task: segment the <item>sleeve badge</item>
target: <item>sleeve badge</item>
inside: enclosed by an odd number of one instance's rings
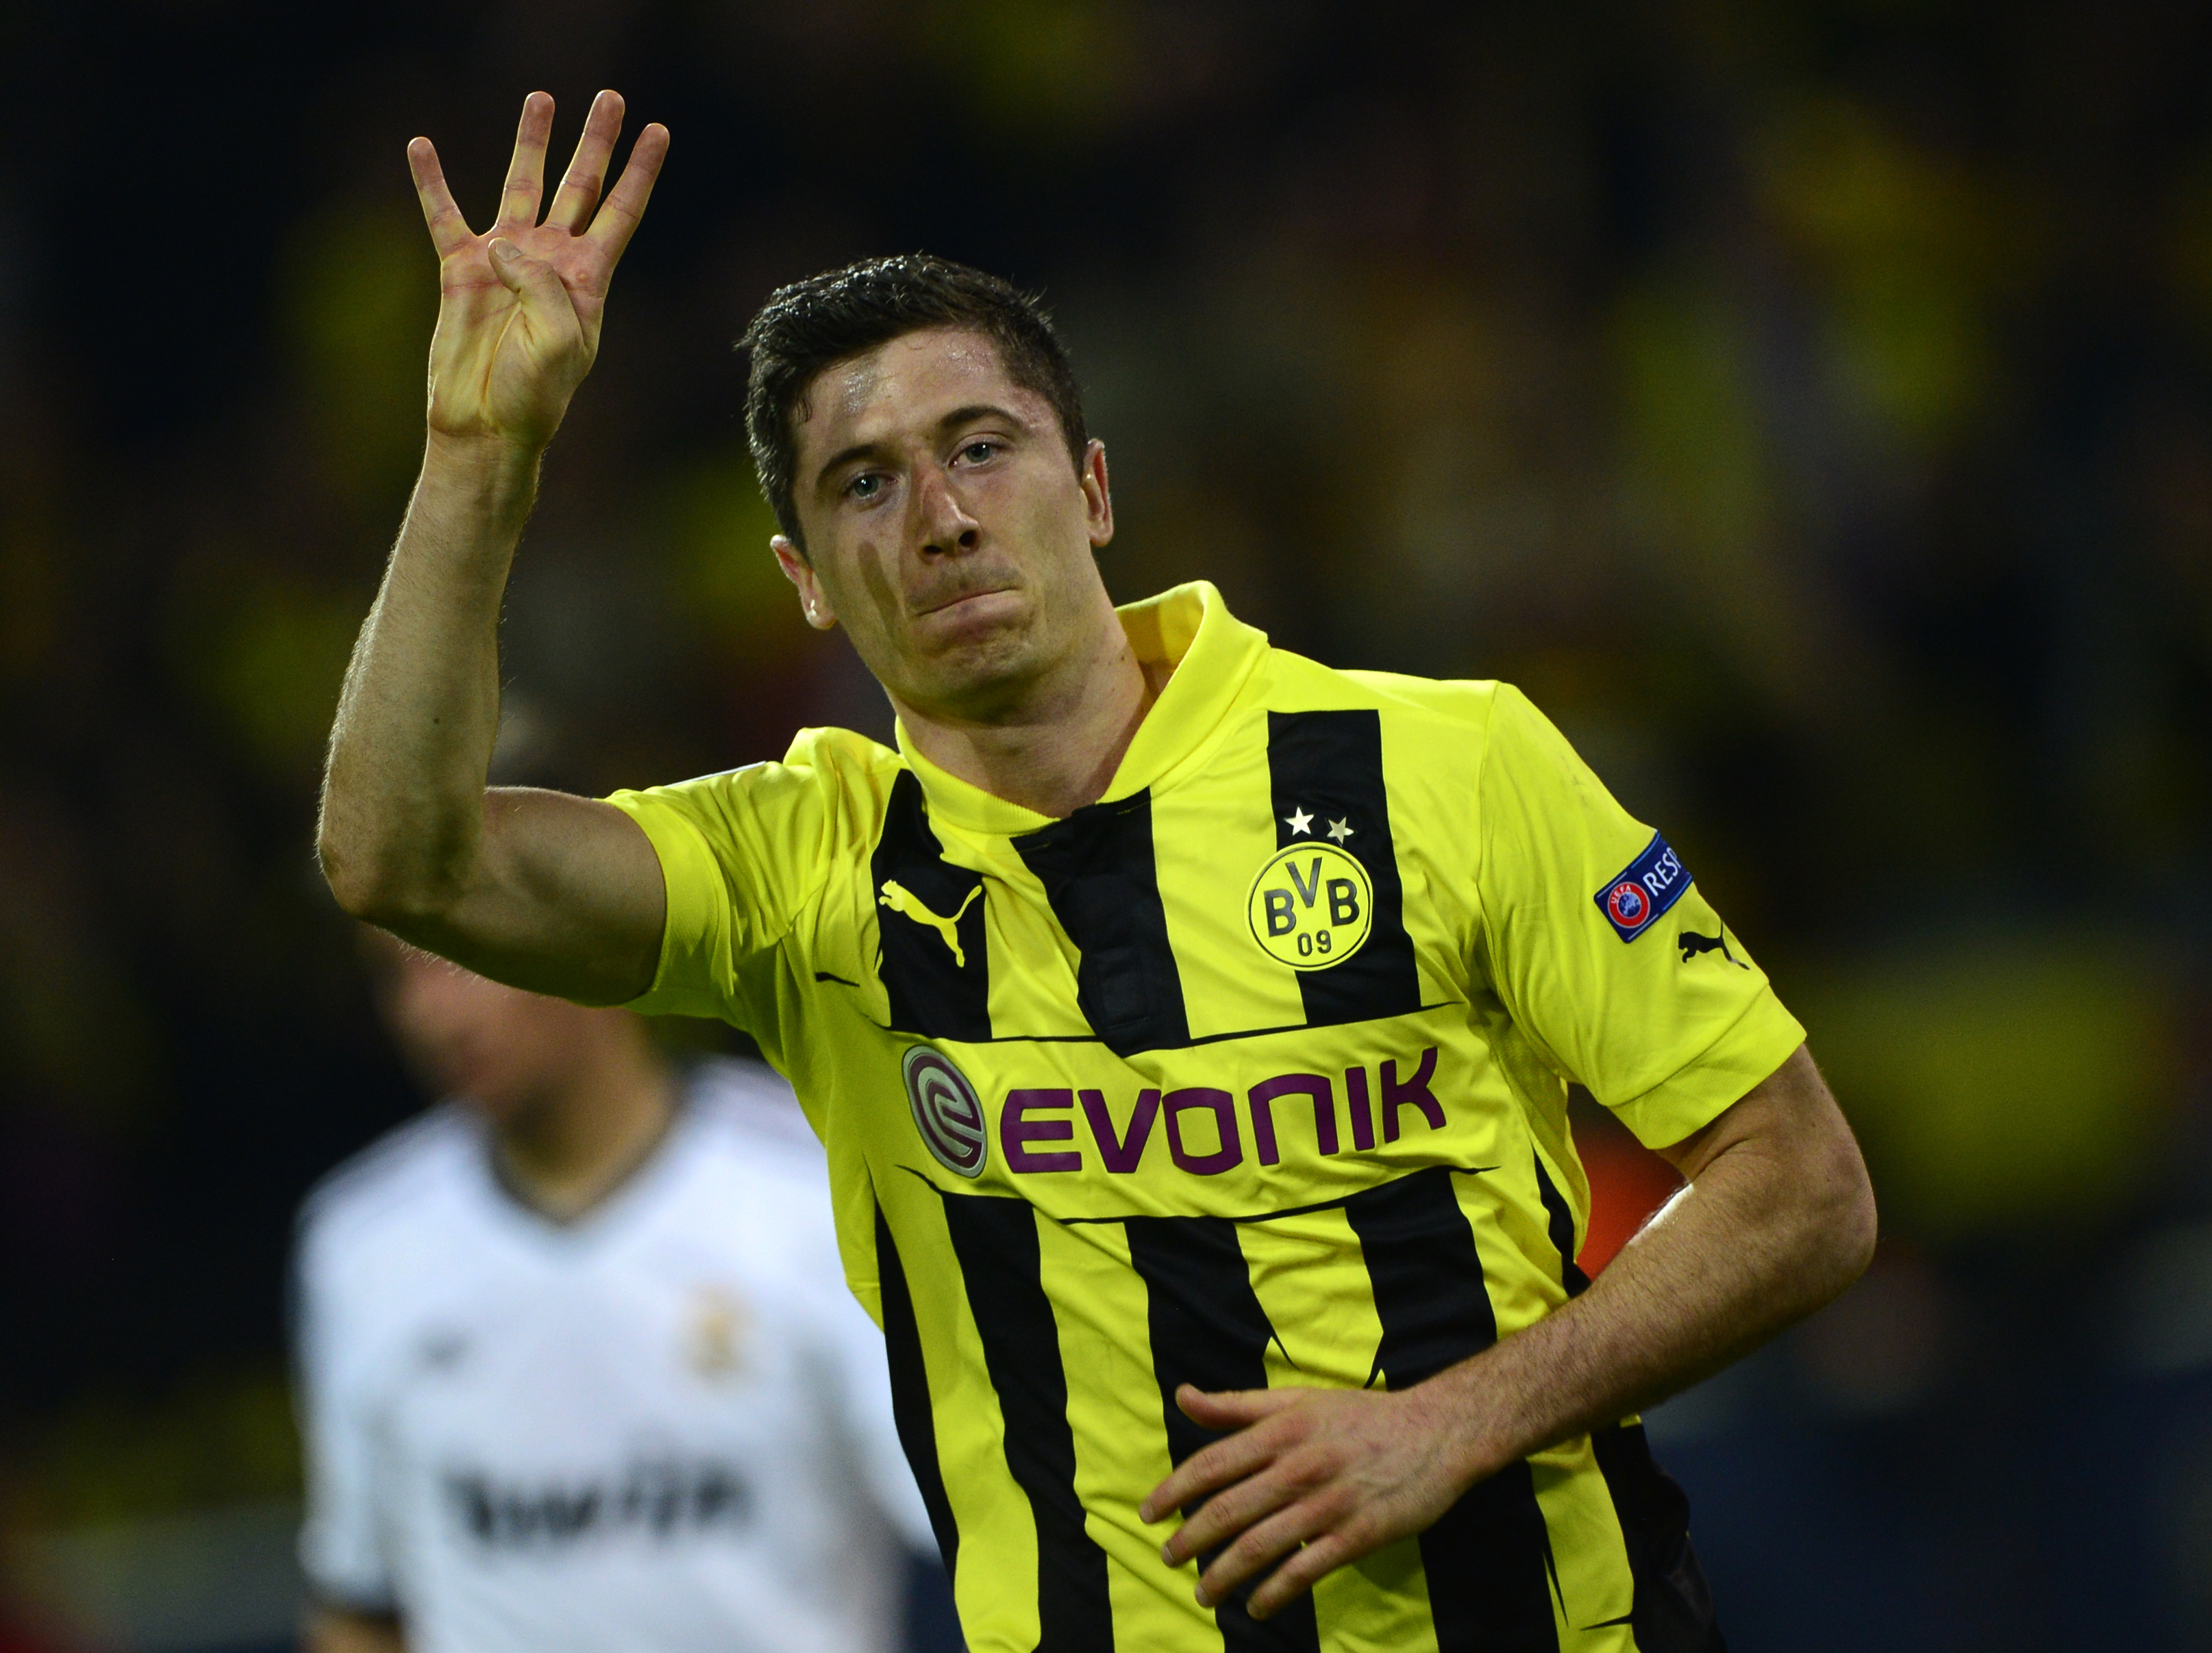
[[[1624,943],[1632,943],[1677,902],[1694,880],[1661,836],[1655,833],[1649,845],[1638,857],[1602,886],[1592,898]]]

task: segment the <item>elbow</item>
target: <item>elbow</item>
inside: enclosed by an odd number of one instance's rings
[[[317,858],[324,879],[339,908],[354,919],[403,934],[441,916],[450,904],[428,880],[412,875],[392,858],[349,841],[325,824],[317,836]]]
[[[1858,1146],[1846,1129],[1822,1170],[1820,1197],[1817,1201],[1819,1249],[1826,1286],[1823,1301],[1841,1294],[1866,1272],[1875,1256],[1879,1232],[1878,1211],[1871,1181]]]
[[[376,896],[372,880],[365,877],[361,859],[353,854],[326,817],[319,825],[315,845],[316,858],[323,879],[340,909],[355,919],[370,920]]]
[[[343,830],[326,804],[318,827],[315,847],[319,870],[337,905],[350,917],[372,923],[378,923],[392,905],[391,879],[380,875],[379,857],[354,834]]]
[[[317,857],[324,879],[338,907],[353,919],[388,927],[400,904],[387,880],[377,877],[367,858],[349,854],[327,833],[318,837]]]
[[[1851,1202],[1839,1241],[1846,1261],[1848,1280],[1854,1281],[1865,1273],[1874,1259],[1879,1236],[1878,1210],[1872,1184],[1861,1163]]]

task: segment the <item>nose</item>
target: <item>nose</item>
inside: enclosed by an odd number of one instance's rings
[[[980,523],[968,513],[942,468],[933,465],[921,469],[914,494],[917,516],[916,538],[921,551],[948,556],[973,551],[980,543]]]

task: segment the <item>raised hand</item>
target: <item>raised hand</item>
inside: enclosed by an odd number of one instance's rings
[[[644,127],[613,190],[601,193],[625,107],[618,94],[605,90],[595,98],[566,175],[542,222],[538,219],[555,100],[544,92],[526,98],[497,218],[482,234],[470,229],[452,197],[432,143],[418,137],[408,147],[409,164],[441,265],[441,308],[429,358],[428,422],[434,438],[492,441],[533,452],[550,441],[573,394],[595,360],[611,274],[644,210],[667,149],[669,134],[659,123]]]

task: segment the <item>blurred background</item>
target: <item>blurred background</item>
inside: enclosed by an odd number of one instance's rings
[[[856,256],[927,246],[1044,289],[1072,341],[1113,465],[1121,526],[1105,568],[1123,599],[1203,574],[1279,642],[1337,664],[1518,681],[1674,846],[1803,1018],[1870,1155],[1887,1219],[1881,1257],[1849,1297],[1778,1344],[1652,1418],[1740,1649],[2212,1649],[2212,12],[2183,2],[1437,4],[1169,0],[595,0],[314,7],[245,0],[25,4],[0,19],[0,1649],[240,1650],[286,1644],[297,1465],[283,1365],[283,1261],[295,1204],[319,1172],[420,1104],[376,1029],[350,936],[310,861],[316,768],[338,680],[416,466],[435,273],[402,158],[408,137],[434,135],[465,211],[489,216],[526,91],[560,100],[559,153],[600,85],[674,131],[670,166],[615,288],[602,358],[555,449],[505,635],[515,713],[595,792],[775,757],[801,722],[889,723],[842,642],[809,633],[763,547],[771,526],[743,453],[735,335],[772,285]],[[1667,1186],[1591,1109],[1583,1140],[1605,1194],[1594,1261]]]

